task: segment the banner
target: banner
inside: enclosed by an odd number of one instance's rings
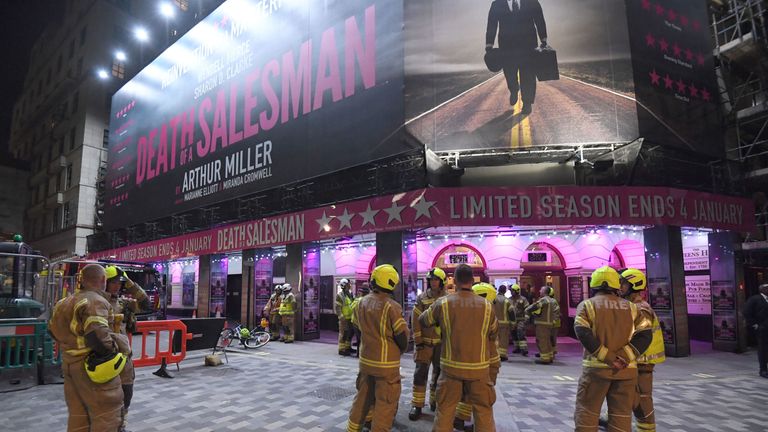
[[[187,256],[195,256],[313,241],[376,232],[409,230],[441,226],[518,226],[669,225],[689,227],[702,227],[747,232],[756,228],[752,213],[753,205],[751,200],[676,189],[645,187],[564,187],[431,188],[335,205],[224,226],[191,234],[90,254],[90,258],[140,262],[160,261]]]
[[[112,101],[105,215],[105,229],[114,229],[158,218],[373,161],[405,151],[407,147],[396,133],[403,123],[403,89],[402,2],[379,0],[343,1],[292,1],[228,0],[155,59],[115,94]]]
[[[254,316],[258,318],[265,318],[269,319],[269,316],[264,314],[264,307],[266,306],[273,291],[273,260],[265,256],[261,257],[258,251],[254,260],[254,285],[255,289],[254,296]]]
[[[302,313],[303,335],[311,334],[315,334],[319,332],[320,305],[319,297],[320,265],[320,251],[305,251],[305,255],[303,259],[302,270],[301,294],[303,299]]]
[[[710,286],[710,275],[687,275],[685,279],[688,313],[696,315],[711,315],[712,309],[712,294]]]
[[[184,272],[182,276],[182,306],[187,307],[196,306],[195,289],[195,272]]]

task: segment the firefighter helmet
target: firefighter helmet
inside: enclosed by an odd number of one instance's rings
[[[427,275],[427,279],[438,279],[440,282],[441,286],[445,286],[444,285],[446,281],[446,275],[445,271],[437,267],[436,267],[432,269],[431,269]]]
[[[350,281],[346,278],[342,278],[339,282],[338,286],[340,290],[341,289],[345,287],[351,287]]]
[[[514,283],[516,284],[511,285],[510,289],[515,292],[520,293],[521,289],[522,288],[518,285],[520,284]]]
[[[397,270],[390,264],[376,266],[373,271],[370,278],[370,283],[375,287],[389,291],[393,291],[399,282],[400,280]]]
[[[93,352],[86,357],[84,364],[86,372],[91,381],[98,384],[102,384],[110,381],[120,375],[126,363],[126,357],[121,353],[118,352],[104,357],[97,357]]]
[[[283,293],[288,293],[292,291],[292,286],[288,283],[282,285],[281,289]]]
[[[276,284],[274,287],[274,292],[277,293],[283,292],[282,291],[282,289],[283,285],[281,284]]]
[[[123,273],[123,272],[119,267],[112,265],[107,265],[105,268],[106,280],[109,281],[118,278],[122,279]]]
[[[621,280],[626,282],[631,285],[631,291],[641,291],[647,289],[647,281],[645,276],[642,271],[633,268],[629,268],[621,272]]]
[[[592,273],[590,283],[590,288],[599,289],[607,289],[620,290],[620,276],[616,270],[608,266],[604,266],[597,269]]]
[[[472,285],[472,291],[476,294],[487,299],[489,302],[493,303],[497,297],[497,293],[495,288],[489,283],[482,282]]]

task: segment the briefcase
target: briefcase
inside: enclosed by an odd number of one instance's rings
[[[538,81],[544,81],[559,80],[559,71],[556,52],[553,48],[548,46],[541,48],[537,48],[535,54],[536,73]]]

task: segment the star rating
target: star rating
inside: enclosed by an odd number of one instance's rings
[[[427,201],[423,195],[422,195],[416,203],[411,206],[416,210],[416,214],[414,220],[415,221],[419,219],[419,218],[423,216],[427,218],[431,219],[431,214],[430,209],[437,202],[431,201]]]
[[[679,20],[680,23],[683,27],[687,27],[689,23],[689,20],[687,16],[685,15],[680,15]]]
[[[664,39],[663,38],[659,40],[659,46],[661,51],[664,52],[668,52],[669,43]]]
[[[711,95],[707,89],[706,88],[702,88],[701,90],[700,88],[701,96],[702,100],[706,101],[710,101],[711,97]]]
[[[324,210],[322,217],[316,220],[319,226],[318,232],[327,231],[325,232],[330,231],[330,221],[332,220],[333,216],[327,216],[326,212]]]
[[[655,7],[656,14],[660,16],[663,16],[665,12],[665,10],[663,6],[659,4],[658,3]]]
[[[376,226],[375,215],[381,210],[373,210],[371,207],[370,202],[367,206],[367,210],[358,214],[363,218],[362,227],[364,227],[369,224],[375,227]]]
[[[645,10],[650,10],[651,8],[651,4],[650,0],[642,0],[642,8]]]
[[[652,85],[659,85],[660,76],[656,71],[654,68],[653,71],[649,73]]]
[[[673,89],[674,80],[668,75],[670,74],[666,74],[664,78],[664,84],[666,89]]]
[[[697,57],[697,61],[698,65],[703,65],[705,60],[705,56],[700,53],[695,57]]]
[[[676,43],[672,46],[674,56],[679,57],[680,57],[682,50],[680,46]]]
[[[670,21],[675,21],[677,18],[677,14],[674,10],[670,9],[667,12],[667,19]]]
[[[646,45],[651,47],[655,46],[655,39],[653,35],[649,33],[648,33],[645,38],[646,42]]]
[[[402,222],[401,213],[405,206],[398,206],[396,201],[393,201],[391,208],[385,208],[384,211],[388,214],[388,218],[387,223],[388,224],[395,220]]]
[[[692,83],[688,86],[690,93],[691,96],[694,97],[698,97],[699,91],[699,89],[694,85],[696,84]]]
[[[693,60],[694,56],[693,52],[690,49],[686,49],[685,52],[686,59],[689,61]]]
[[[354,219],[355,213],[350,214],[347,209],[348,208],[345,208],[343,214],[336,217],[340,221],[340,225],[339,229],[342,230],[345,226],[349,229],[351,229],[351,221],[353,217]]]
[[[685,93],[685,92],[687,88],[687,84],[681,79],[676,82],[678,92]]]

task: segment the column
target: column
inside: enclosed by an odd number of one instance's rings
[[[198,278],[197,312],[197,316],[200,318],[205,318],[209,316],[210,283],[211,265],[211,255],[203,255],[199,257],[198,268],[199,273]]]
[[[295,317],[295,334],[297,340],[309,340],[319,338],[319,289],[320,265],[320,252],[312,243],[287,245],[286,250],[287,254],[286,261],[286,282],[291,284],[298,306]]]
[[[376,234],[376,265],[392,264],[400,275],[401,282],[394,290],[394,299],[403,306],[403,312],[404,318],[410,329],[412,312],[416,302],[418,274],[417,267],[418,262],[417,256],[416,233],[401,230],[400,232],[385,232]]]
[[[255,250],[243,250],[242,253],[241,303],[241,309],[240,314],[242,322],[249,329],[253,328],[258,322],[259,315],[253,313],[254,309],[254,266],[253,258]]]
[[[671,357],[682,357],[690,355],[690,344],[688,330],[688,316],[684,272],[682,244],[680,227],[668,226],[656,226],[644,230],[644,238],[647,272],[649,301],[659,319],[664,335],[666,354]]]
[[[741,352],[745,350],[747,342],[746,324],[743,315],[743,311],[745,300],[743,269],[739,262],[734,246],[740,242],[738,234],[730,232],[709,233],[710,284],[712,292],[712,307],[713,349],[734,352]]]
[[[227,313],[226,309],[227,289],[228,263],[225,255],[211,255],[209,261],[210,265],[209,282],[209,300],[208,317],[226,317]]]
[[[252,279],[253,283],[253,297],[251,300],[252,314],[254,318],[254,325],[258,324],[262,317],[269,319],[269,317],[263,315],[263,311],[273,291],[274,284],[273,279],[273,259],[272,257],[273,251],[270,247],[269,249],[260,249],[251,251],[253,255]]]

